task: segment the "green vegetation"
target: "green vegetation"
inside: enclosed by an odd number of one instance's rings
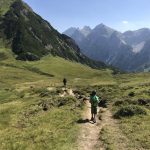
[[[75,149],[76,140],[79,132],[79,128],[76,122],[80,117],[82,110],[82,105],[81,101],[69,96],[63,97],[59,97],[62,92],[62,80],[65,76],[68,80],[68,86],[73,89],[77,93],[86,97],[90,94],[93,89],[97,90],[98,95],[102,98],[105,106],[107,105],[108,109],[112,109],[113,114],[118,114],[119,120],[117,120],[118,124],[118,128],[114,131],[111,126],[105,126],[102,131],[101,137],[108,148],[112,149],[116,148],[115,144],[118,138],[116,137],[121,137],[120,132],[132,142],[128,142],[128,149],[137,148],[147,148],[150,146],[148,133],[150,129],[149,125],[150,123],[150,102],[149,98],[150,94],[149,89],[150,82],[149,73],[130,74],[114,75],[112,71],[108,69],[99,70],[95,70],[80,64],[65,60],[62,58],[49,56],[43,57],[40,61],[30,62],[16,61],[8,49],[1,49],[1,52],[5,54],[8,58],[1,59],[0,64],[1,65],[0,70],[0,115],[0,143],[2,143],[2,149],[27,149],[25,148],[34,149],[59,149]],[[125,115],[129,113],[129,117]],[[116,141],[113,141],[114,137]]]
[[[79,48],[73,41],[73,40],[66,36],[62,35],[53,28],[50,24],[35,13],[33,11],[29,6],[22,1],[20,0],[14,0],[14,4],[8,1],[10,3],[0,2],[6,5],[8,9],[6,9],[5,14],[2,18],[0,15],[0,41],[4,41],[0,43],[4,43],[2,44],[6,47],[9,47],[15,55],[12,55],[18,60],[30,61],[34,61],[38,60],[44,56],[49,55],[57,56],[67,59],[65,60],[69,60],[82,63],[87,65],[93,68],[106,68],[105,64],[101,62],[97,62],[90,59],[80,53],[80,49]],[[5,57],[2,53],[0,56]],[[12,4],[11,6],[9,5]]]
[[[111,92],[108,96],[111,105],[109,107],[112,111],[114,115],[115,118],[119,118],[119,120],[115,119],[118,123],[114,125],[115,124],[109,125],[104,127],[101,134],[101,138],[104,142],[105,143],[107,148],[109,149],[113,149],[114,150],[118,148],[118,142],[122,142],[126,144],[119,145],[119,148],[126,149],[149,149],[150,145],[150,140],[149,135],[150,125],[149,127],[150,121],[150,88],[149,89],[150,81],[149,73],[144,73],[134,74],[130,73],[132,74],[116,75],[115,77],[118,86],[114,86],[113,90]],[[107,87],[106,91],[110,90]],[[103,94],[105,93],[104,91]]]
[[[51,27],[51,25],[37,15],[25,4],[18,0],[9,8],[13,0],[5,1],[1,0],[0,3],[3,7],[0,8],[0,94],[0,149],[34,149],[53,149],[57,150],[75,149],[77,137],[80,131],[77,122],[80,117],[83,107],[82,98],[87,97],[94,88],[103,101],[101,105],[110,109],[113,114],[114,118],[110,118],[116,123],[104,126],[101,132],[101,139],[104,143],[107,149],[117,149],[117,143],[122,142],[126,142],[127,149],[149,149],[150,145],[150,138],[149,134],[150,128],[150,73],[126,74],[118,74],[118,70],[112,70],[108,68],[102,63],[92,61],[79,53],[78,49],[69,38],[61,35]],[[69,95],[69,91],[64,97],[62,86],[62,81],[64,77],[68,79],[68,87],[74,90],[75,97]],[[22,60],[40,60],[32,62],[15,60],[16,57]],[[101,68],[101,70],[93,69],[87,66],[95,68]],[[74,98],[80,96],[78,99]],[[125,147],[118,147],[122,149]],[[16,14],[18,17],[16,20]]]
[[[60,97],[62,90],[62,81],[65,76],[68,80],[68,87],[78,90],[77,84],[79,88],[83,94],[87,94],[81,89],[88,85],[105,84],[115,84],[115,80],[112,79],[112,71],[107,69],[101,70],[95,70],[83,65],[62,59],[63,58],[49,56],[43,57],[40,61],[30,62],[16,61],[8,49],[2,49],[1,47],[1,52],[4,52],[7,57],[6,59],[1,59],[0,64],[0,84],[0,137],[1,149],[61,149],[75,149],[77,136],[79,132],[79,128],[77,123],[76,123],[80,116],[82,108],[82,101],[70,96]]]
[[[0,16],[4,15],[9,9],[10,5],[16,0],[6,0],[8,1],[5,0],[1,0],[0,3],[0,7],[1,5],[0,10]]]
[[[147,110],[145,110],[141,107],[133,105],[128,105],[130,106],[125,106],[120,108],[115,114],[114,117],[117,118],[124,117],[128,117],[136,115],[146,115],[147,114],[146,111]]]

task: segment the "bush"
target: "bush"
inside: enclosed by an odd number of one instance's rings
[[[112,105],[116,106],[119,106],[124,104],[124,101],[123,100],[119,100],[117,101]]]
[[[141,105],[146,105],[150,104],[150,99],[138,99],[138,104]]]
[[[146,115],[147,113],[145,109],[139,106],[134,105],[131,105],[127,106],[122,106],[114,115],[115,118],[128,117],[130,117],[136,115]]]
[[[107,106],[108,100],[106,99],[101,99],[98,105],[100,107],[107,108]]]
[[[130,92],[128,95],[128,96],[133,97],[135,96],[135,93],[134,92]]]
[[[125,99],[121,100],[119,100],[114,103],[113,105],[115,106],[128,105],[132,105],[130,104],[134,105],[137,105],[138,104],[137,100]]]

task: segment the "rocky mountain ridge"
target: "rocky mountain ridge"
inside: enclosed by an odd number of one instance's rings
[[[72,31],[72,33],[64,32],[64,34],[66,34],[74,39],[77,43],[81,49],[82,52],[87,56],[95,60],[99,61],[99,60],[104,62],[107,64],[112,65],[121,69],[128,71],[143,71],[146,67],[150,65],[150,49],[149,45],[150,41],[150,29],[146,28],[141,29],[134,31],[129,31],[122,33],[111,28],[103,24],[99,24],[101,25],[98,25],[88,33],[88,35],[83,38],[80,38],[84,36],[83,35],[80,29]],[[77,33],[78,30],[78,34],[75,33]],[[75,35],[76,34],[76,36],[72,36]]]
[[[26,60],[30,61],[37,60],[38,60],[42,57],[48,55],[58,56],[66,59],[84,64],[94,68],[102,68],[107,66],[104,63],[96,61],[91,60],[81,53],[80,49],[72,39],[68,37],[61,34],[50,25],[50,23],[45,20],[37,14],[25,3],[21,0],[10,0],[6,2],[4,0],[3,2],[3,6],[7,6],[5,7],[5,11],[1,9],[0,22],[0,39],[5,42],[5,46],[9,47],[12,50],[16,57],[16,59],[27,61]]]

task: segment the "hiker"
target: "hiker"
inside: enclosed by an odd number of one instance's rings
[[[92,92],[90,96],[91,110],[91,122],[92,120],[95,124],[96,122],[97,107],[99,102],[99,97],[96,95],[96,91],[92,91]]]
[[[63,79],[64,87],[66,88],[67,83],[67,79],[65,78]]]

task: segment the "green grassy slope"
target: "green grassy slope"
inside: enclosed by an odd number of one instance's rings
[[[78,90],[82,94],[88,96],[93,89],[96,89],[98,94],[104,99],[107,99],[114,114],[124,107],[131,109],[140,108],[148,113],[145,115],[137,115],[135,111],[135,116],[127,117],[122,117],[118,120],[118,126],[123,134],[133,142],[127,143],[129,149],[139,149],[143,148],[146,149],[150,146],[149,139],[149,124],[150,117],[149,102],[146,106],[139,103],[139,99],[148,100],[150,96],[149,93],[150,77],[148,73],[113,75],[110,69],[96,70],[92,69],[87,66],[76,63],[57,57],[48,56],[44,57],[39,61],[33,62],[28,62],[16,61],[12,56],[9,49],[1,49],[0,52],[3,52],[8,57],[0,60],[0,117],[0,137],[1,149],[41,149],[63,149],[61,150],[70,149],[75,149],[76,139],[79,132],[78,126],[76,122],[80,117],[82,109],[82,103],[78,100],[69,96],[63,98],[59,96],[59,90],[61,93],[62,80],[65,76],[68,80],[68,85],[70,88]],[[113,130],[107,130],[110,128],[105,127],[101,136],[108,148],[115,150],[115,141],[113,140],[114,134],[120,134],[118,133],[113,133]],[[45,104],[49,106],[48,111],[43,111],[43,105]]]
[[[122,76],[118,76],[117,79],[119,80],[121,92],[121,98],[119,93],[120,100],[119,98],[117,101],[123,101],[123,103],[119,105],[114,106],[113,110],[115,114],[118,110],[125,108],[123,107],[130,108],[129,110],[133,109],[132,112],[136,111],[134,109],[140,109],[134,113],[136,114],[132,116],[134,117],[126,116],[128,117],[123,117],[120,121],[120,127],[123,133],[132,141],[129,145],[130,149],[136,148],[137,149],[149,149],[150,147],[150,138],[149,134],[150,128],[149,123],[150,125],[150,74],[148,73],[141,73],[137,74],[130,74]],[[137,115],[140,111],[145,111],[147,115]]]
[[[58,95],[58,91],[61,91],[63,77],[67,77],[69,86],[75,89],[76,85],[82,86],[98,84],[116,84],[112,78],[111,71],[109,70],[94,70],[86,66],[76,63],[70,62],[61,58],[48,56],[36,62],[28,62],[16,61],[9,52],[9,49],[1,49],[1,52],[5,51],[4,52],[8,59],[1,59],[0,64],[0,130],[0,142],[1,146],[0,149],[40,149],[38,150],[47,149],[63,150],[70,149],[74,149],[77,137],[79,130],[78,126],[76,122],[80,117],[82,105],[78,100],[69,96],[63,98]],[[43,105],[45,104],[49,107],[48,111],[43,111]],[[49,92],[48,88],[53,88]],[[64,105],[61,106],[63,101]]]
[[[118,126],[121,131],[131,142],[127,143],[129,150],[138,149],[149,149],[150,145],[150,135],[149,137],[150,125],[150,77],[150,73],[128,74],[114,75],[112,70],[108,69],[95,70],[85,65],[82,65],[77,62],[81,62],[82,58],[77,57],[76,52],[72,53],[69,48],[69,54],[66,56],[66,50],[63,54],[58,51],[58,56],[62,56],[73,58],[76,62],[70,61],[59,57],[45,56],[40,61],[30,62],[26,61],[26,62],[15,60],[15,54],[10,50],[8,41],[4,41],[0,38],[0,149],[4,150],[17,149],[37,149],[41,150],[48,149],[62,150],[71,149],[75,149],[76,139],[79,132],[79,128],[76,122],[80,117],[82,109],[82,103],[78,100],[72,97],[68,96],[64,98],[59,96],[59,92],[61,92],[62,85],[62,81],[64,77],[68,79],[68,87],[77,90],[83,95],[88,96],[93,89],[97,90],[98,95],[107,100],[110,105],[109,107],[114,115],[117,114],[119,119],[117,117]],[[116,144],[118,141],[114,138],[113,134],[121,134],[114,132],[108,127],[104,127],[101,137],[107,148],[116,150]],[[0,16],[7,12],[12,1],[5,1],[1,0],[0,4]],[[65,40],[58,36],[58,32],[52,31],[60,38],[59,42],[63,42],[63,46],[67,47],[66,43],[71,39],[65,38]],[[37,55],[41,55],[43,46],[36,45],[40,51]],[[83,64],[89,65],[90,62],[93,66],[93,62],[85,58],[87,62]],[[43,111],[44,104],[48,107],[48,111]],[[52,42],[54,42],[54,47],[57,46],[56,41],[52,37]],[[36,16],[37,21],[41,20],[40,16]],[[43,23],[43,27],[48,24],[45,22],[38,22]],[[25,50],[30,49],[30,47],[25,47]],[[103,69],[105,64],[101,64]],[[13,19],[10,17],[5,20]],[[41,35],[38,31],[37,36]],[[143,105],[140,100],[144,101]],[[33,14],[29,16],[32,18]],[[30,41],[32,41],[32,35]]]
[[[103,128],[101,138],[104,142],[105,143],[107,148],[110,149],[115,150],[117,145],[119,141],[113,138],[116,137],[121,137],[121,133],[122,134],[128,139],[127,141],[123,141],[126,145],[126,147],[130,150],[138,149],[142,149],[146,150],[149,149],[150,145],[150,138],[149,134],[150,128],[149,123],[150,125],[150,74],[148,73],[141,73],[137,74],[129,74],[119,75],[115,76],[116,82],[117,82],[117,86],[109,87],[105,88],[104,92],[100,93],[103,95],[107,95],[107,99],[109,100],[112,105],[110,108],[111,109],[113,114],[117,117],[118,127],[119,125],[120,132],[115,132],[115,131],[111,126],[107,126]],[[122,149],[122,147],[119,148]]]

